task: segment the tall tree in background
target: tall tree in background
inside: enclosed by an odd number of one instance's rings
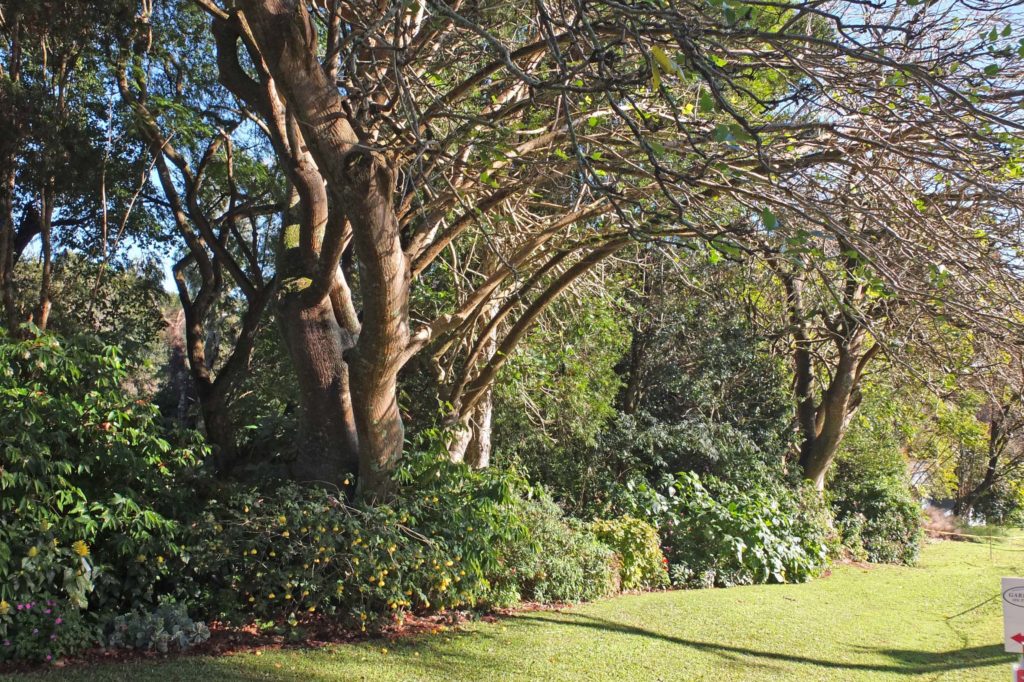
[[[128,236],[147,230],[150,224],[137,202],[146,180],[149,156],[124,129],[105,69],[106,45],[122,39],[134,29],[136,8],[134,0],[107,2],[68,2],[64,0],[25,0],[5,3],[0,8],[0,276],[5,322],[11,329],[28,320],[45,329],[49,317],[55,264],[60,249],[76,249],[105,264],[123,259]],[[39,244],[41,264],[35,284],[34,304],[26,310],[16,304],[29,298],[15,289],[15,267],[35,239]]]

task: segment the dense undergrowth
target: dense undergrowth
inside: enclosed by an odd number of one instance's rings
[[[335,488],[278,481],[234,482],[213,479],[204,468],[205,447],[195,435],[167,430],[148,401],[122,390],[127,369],[115,350],[90,341],[34,335],[22,340],[2,338],[0,354],[0,430],[10,435],[0,448],[0,660],[52,661],[94,645],[164,651],[186,648],[209,635],[203,623],[212,620],[301,635],[306,623],[324,618],[362,632],[402,621],[408,614],[512,606],[521,601],[556,602],[593,600],[619,591],[803,581],[815,576],[839,549],[827,508],[815,492],[782,484],[746,489],[693,471],[666,478],[661,488],[641,484],[619,492],[620,505],[595,518],[569,518],[549,494],[506,467],[476,470],[449,460],[439,446],[408,455],[395,475],[394,491],[387,502],[368,506],[354,497],[350,485]]]

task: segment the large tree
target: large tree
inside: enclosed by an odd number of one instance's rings
[[[277,311],[301,391],[304,451],[295,474],[306,479],[334,480],[356,468],[365,494],[381,492],[405,445],[398,387],[400,372],[420,355],[433,358],[452,425],[471,425],[502,365],[553,299],[604,260],[638,239],[673,243],[699,237],[727,255],[772,233],[819,232],[866,262],[887,285],[952,312],[970,310],[995,324],[1015,324],[1018,284],[1013,250],[1019,245],[1021,54],[996,5],[964,3],[916,4],[725,2],[698,3],[538,2],[527,5],[276,0],[194,1],[211,19],[219,78],[265,138],[289,186],[276,265]],[[455,295],[430,296],[431,287],[445,280]],[[248,275],[228,267],[224,274],[242,288]]]

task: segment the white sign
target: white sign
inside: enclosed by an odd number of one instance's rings
[[[1004,645],[1005,651],[1024,655],[1024,578],[1002,578],[1002,604],[1004,620]]]

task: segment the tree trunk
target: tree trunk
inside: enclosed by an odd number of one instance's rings
[[[4,315],[9,331],[15,332],[18,321],[14,292],[13,275],[15,242],[15,232],[13,210],[16,177],[13,157],[5,160],[5,172],[0,189],[0,288],[2,292]]]
[[[490,464],[493,408],[492,393],[489,389],[474,408],[469,417],[457,424],[454,438],[448,447],[449,455],[454,462],[464,462],[472,468],[486,468]]]
[[[398,374],[406,360],[409,343],[409,299],[411,279],[411,264],[401,248],[399,227],[393,204],[395,175],[382,156],[354,147],[341,158],[340,177],[335,177],[336,198],[346,206],[346,215],[352,226],[352,239],[358,259],[363,307],[361,332],[352,352],[351,373],[352,402],[359,447],[359,493],[371,499],[387,495],[391,472],[400,460],[404,447],[404,426],[398,404]]]
[[[985,473],[978,485],[963,494],[959,494],[954,507],[954,514],[960,516],[969,515],[980,498],[995,484],[999,477],[999,463],[1005,444],[1002,432],[1002,421],[1007,408],[1000,406],[997,416],[992,416],[989,421],[989,435],[987,464]]]
[[[52,305],[51,298],[51,289],[53,266],[52,241],[53,191],[49,186],[42,191],[42,207],[40,224],[42,243],[42,254],[43,258],[38,303],[34,318],[35,325],[42,330],[46,330]]]
[[[465,454],[465,462],[473,468],[480,469],[488,467],[490,463],[492,444],[491,438],[492,432],[493,406],[492,391],[490,388],[475,409],[473,437],[470,442]]]
[[[305,305],[301,292],[284,291],[278,307],[281,328],[296,375],[299,392],[300,420],[299,454],[292,467],[292,474],[297,480],[339,482],[345,474],[353,473],[359,469],[358,446],[350,388],[350,372],[343,355],[348,349],[343,341],[348,335],[338,325],[328,299],[315,306]]]
[[[811,481],[819,491],[824,491],[826,474],[835,457],[852,415],[851,401],[858,378],[858,363],[855,359],[855,351],[845,348],[841,353],[833,378],[823,396],[821,404],[818,408],[814,435],[810,438],[805,438],[802,444],[800,461],[805,479]]]

